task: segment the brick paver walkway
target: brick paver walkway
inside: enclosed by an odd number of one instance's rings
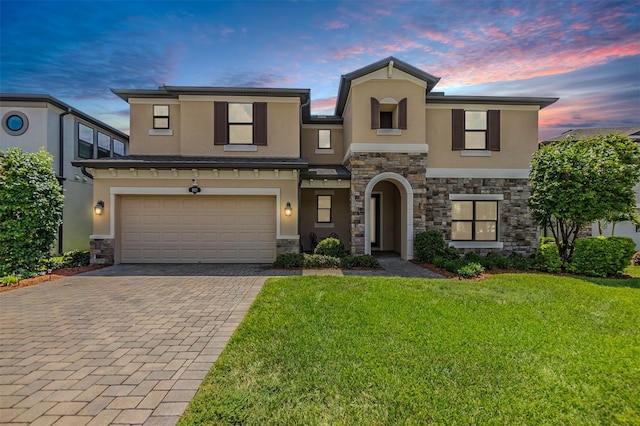
[[[147,266],[122,265],[0,294],[0,424],[64,425],[89,424],[175,424],[263,285],[268,272],[265,268],[209,265]]]

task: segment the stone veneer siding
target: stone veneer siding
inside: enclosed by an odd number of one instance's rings
[[[350,204],[351,210],[351,255],[364,255],[365,237],[365,192],[368,182],[377,175],[384,172],[392,172],[404,177],[410,184],[413,189],[413,219],[414,235],[425,230],[427,202],[425,183],[425,175],[427,163],[427,153],[352,153],[346,166],[351,172]],[[400,193],[404,193],[404,189],[400,187]]]
[[[277,245],[276,249],[277,255],[288,253],[300,253],[300,238],[295,239],[277,239]]]
[[[115,264],[114,245],[114,239],[90,239],[90,264]]]
[[[431,230],[442,230],[447,241],[451,239],[451,202],[449,198],[449,194],[500,194],[504,195],[504,200],[498,202],[498,241],[504,245],[502,250],[490,249],[465,249],[460,252],[474,251],[480,253],[485,253],[491,251],[501,251],[506,254],[514,252],[524,255],[529,255],[534,253],[537,246],[538,232],[538,227],[531,215],[528,206],[528,201],[531,191],[528,179],[484,178],[426,178],[428,204],[426,214],[426,229]]]

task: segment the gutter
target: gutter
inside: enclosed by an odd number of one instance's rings
[[[67,108],[67,110],[59,114],[59,173],[58,179],[60,185],[64,191],[63,181],[65,180],[64,173],[64,117],[72,112],[71,108]],[[63,252],[63,232],[64,212],[63,208],[63,220],[59,226],[58,233],[58,251],[61,255]]]

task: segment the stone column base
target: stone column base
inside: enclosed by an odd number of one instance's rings
[[[90,239],[90,264],[115,264],[114,243],[114,239]]]
[[[294,238],[292,239],[277,239],[277,255],[288,253],[300,253],[300,238]]]

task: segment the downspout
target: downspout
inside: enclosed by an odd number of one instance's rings
[[[59,183],[63,190],[64,190],[64,142],[64,117],[72,112],[71,108],[68,108],[67,110],[59,114],[59,168],[58,179]],[[63,252],[63,220],[59,226],[58,233],[58,251],[61,255]]]
[[[302,246],[301,224],[301,191],[301,186],[302,180],[300,170],[298,173],[298,201],[297,205],[298,215],[297,213],[298,224],[299,246],[301,251],[303,244]],[[310,95],[306,102],[300,106],[300,123],[299,140],[300,138],[299,147],[299,151],[302,155],[302,133],[303,115],[302,111],[304,107],[308,106],[310,103]]]

